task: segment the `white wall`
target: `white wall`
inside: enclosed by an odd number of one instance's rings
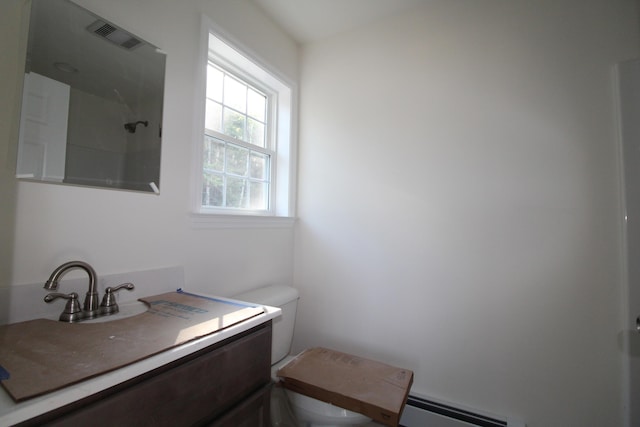
[[[172,0],[115,0],[107,2],[100,0],[76,0],[83,6],[163,49],[167,54],[164,119],[160,195],[20,182],[18,187],[12,283],[16,286],[45,280],[55,266],[72,259],[82,259],[92,264],[99,275],[184,265],[187,287],[226,295],[268,283],[292,283],[293,229],[200,229],[193,227],[189,220],[192,142],[202,138],[194,129],[194,83],[200,36],[200,15],[202,11],[226,31],[293,81],[297,81],[298,47],[246,0],[192,0],[176,2]]]
[[[432,0],[405,14],[302,48],[299,190],[294,279],[301,292],[294,350],[322,344],[415,370],[414,392],[525,420],[529,427],[621,425],[621,360],[617,339],[621,324],[620,201],[611,72],[614,62],[639,55],[635,3],[625,0],[466,1]]]
[[[305,48],[301,66],[302,85],[299,210],[301,220],[296,234],[295,281],[302,293],[295,346],[328,345],[416,370],[414,391],[500,414],[522,417],[530,427],[620,425],[620,359],[616,341],[620,323],[619,204],[610,67],[614,62],[638,55],[634,3],[629,0],[547,0],[528,2],[432,0],[410,13]],[[86,259],[102,274],[185,264],[187,285],[226,295],[265,283],[291,283],[293,234],[289,229],[205,230],[192,228],[188,217],[193,101],[193,82],[201,10],[295,81],[298,73],[296,46],[245,1],[76,0],[82,5],[157,45],[168,53],[160,196],[20,182],[15,227],[11,230],[12,208],[2,201],[2,236],[15,234],[15,242],[6,252],[14,259],[2,273],[13,285],[43,281],[54,266],[73,258]],[[2,62],[0,119],[2,152],[11,152],[15,91],[19,64]],[[2,194],[13,194],[10,171],[3,175]],[[19,1],[1,2],[2,12]],[[13,44],[2,50],[20,54]]]

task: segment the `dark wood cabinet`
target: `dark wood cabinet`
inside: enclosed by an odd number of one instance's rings
[[[261,325],[121,384],[30,420],[20,425],[77,426],[146,426],[151,425],[160,427],[197,426],[233,427],[244,426],[269,426],[269,418],[271,334],[272,334],[271,320]]]
[[[269,384],[259,390],[213,422],[206,425],[209,427],[270,427],[270,406],[271,384]]]

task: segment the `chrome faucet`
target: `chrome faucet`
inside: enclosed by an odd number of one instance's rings
[[[89,275],[89,288],[84,301],[83,312],[84,310],[83,317],[86,319],[90,319],[96,317],[99,313],[99,298],[97,290],[97,276],[95,271],[89,264],[82,261],[71,261],[61,265],[54,270],[49,278],[44,285],[44,289],[51,290],[57,290],[61,276],[68,271],[76,268],[84,270]]]

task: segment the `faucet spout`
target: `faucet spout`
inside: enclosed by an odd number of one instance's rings
[[[65,274],[68,271],[74,269],[82,269],[89,275],[89,288],[84,301],[84,311],[87,318],[95,317],[99,310],[99,299],[97,289],[97,275],[95,271],[88,263],[81,261],[71,261],[61,265],[54,270],[49,278],[44,285],[44,289],[51,290],[57,290],[61,276]]]

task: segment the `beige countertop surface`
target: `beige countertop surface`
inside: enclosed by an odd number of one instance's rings
[[[94,374],[89,378],[76,383],[17,403],[4,388],[0,392],[0,425],[13,425],[99,392],[164,365],[259,325],[277,317],[281,315],[281,310],[275,307],[259,306],[263,310],[243,321],[205,335],[199,334],[183,343],[163,351],[157,352],[149,356],[101,374]],[[218,297],[197,292],[197,295],[214,299],[220,302],[236,302],[233,299]],[[116,321],[124,324],[130,324],[133,320],[124,319]]]

